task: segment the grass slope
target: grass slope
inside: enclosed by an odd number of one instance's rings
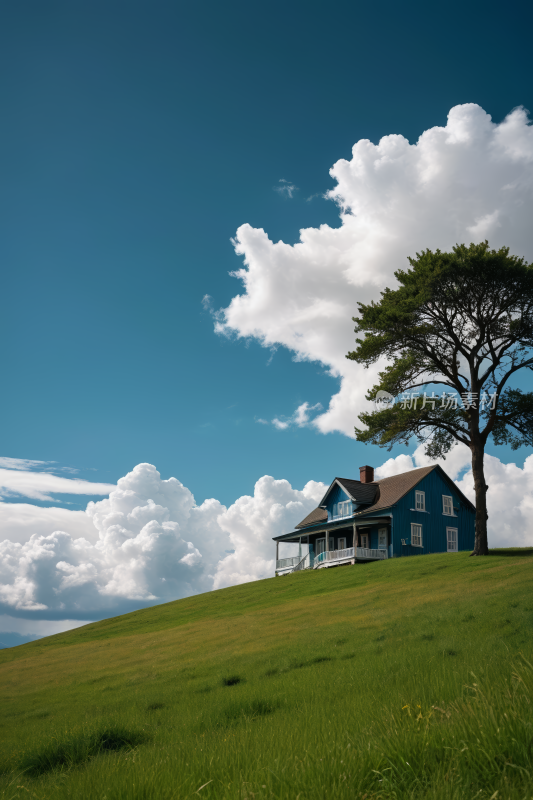
[[[83,798],[89,800],[166,800],[188,798],[298,798],[308,800],[327,798],[533,798],[533,552],[516,550],[473,559],[465,553],[435,555],[302,573],[239,586],[139,611],[0,652],[1,721],[0,798]]]

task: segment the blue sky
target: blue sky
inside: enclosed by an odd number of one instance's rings
[[[282,475],[295,484],[351,472],[363,461],[384,459],[339,434],[320,435],[309,428],[275,432],[254,420],[288,414],[303,401],[327,405],[334,381],[317,363],[293,363],[291,353],[281,348],[273,355],[255,342],[232,342],[217,336],[200,300],[208,293],[217,308],[226,306],[242,286],[228,274],[241,265],[229,241],[241,223],[264,228],[272,239],[295,243],[301,227],[339,224],[337,206],[319,196],[308,203],[305,198],[333,187],[327,170],[359,140],[400,132],[412,142],[428,127],[445,124],[447,111],[456,104],[476,101],[498,122],[516,105],[531,105],[527,5],[521,4],[453,3],[431,9],[426,3],[242,3],[30,2],[3,5],[0,21],[1,98],[3,112],[0,199],[3,223],[1,255],[3,266],[3,454],[15,457],[51,461],[81,469],[86,477],[113,482],[142,460],[154,463],[165,476],[176,475],[201,499],[214,494],[226,504],[251,489],[261,474]],[[291,200],[272,190],[282,178],[300,187]]]
[[[425,130],[446,126],[449,109],[475,103],[499,125],[515,107],[533,108],[530,59],[531,9],[524,3],[461,3],[247,2],[46,2],[29,0],[0,7],[0,94],[3,122],[0,154],[2,391],[0,401],[3,423],[0,456],[44,462],[39,468],[111,485],[143,462],[155,465],[163,478],[178,477],[200,504],[209,497],[231,507],[265,475],[286,481],[299,493],[309,481],[329,483],[335,475],[357,476],[360,463],[382,464],[391,454],[356,443],[348,434],[351,423],[312,425],[340,389],[338,362],[351,342],[299,349],[288,344],[291,330],[275,333],[271,308],[282,307],[283,292],[306,293],[305,279],[291,290],[278,285],[252,336],[253,304],[220,335],[214,326],[244,286],[232,273],[244,266],[231,241],[244,224],[240,251],[268,274],[255,231],[263,228],[272,243],[298,244],[301,229],[342,228],[338,204],[323,195],[350,180],[328,172],[341,158],[350,161],[355,143],[400,134],[414,146]],[[513,225],[512,214],[487,206],[468,226],[481,239],[489,229],[532,259],[528,226]],[[102,499],[82,486],[79,493],[55,491],[46,496],[6,494],[3,501],[84,510],[88,499]],[[271,420],[289,421],[304,402],[314,408],[307,425],[276,426]],[[498,450],[498,458],[522,465],[529,452]],[[314,284],[316,298],[329,279],[327,258]],[[405,252],[398,246],[390,271],[405,266]],[[355,289],[344,313],[349,324],[359,295]],[[422,235],[407,246],[436,246]],[[229,521],[224,552],[235,547]],[[472,130],[486,123],[472,111]],[[397,191],[391,176],[382,193]],[[297,501],[312,503],[314,489]],[[313,325],[298,336],[312,339]],[[265,259],[276,252],[268,243]]]

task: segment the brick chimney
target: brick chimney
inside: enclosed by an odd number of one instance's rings
[[[359,468],[360,470],[360,479],[361,483],[369,483],[374,481],[374,468],[370,466],[366,465]]]

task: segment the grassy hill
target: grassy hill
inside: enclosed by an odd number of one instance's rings
[[[434,555],[309,572],[247,584],[139,611],[0,652],[1,727],[0,798],[82,798],[86,800],[163,800],[194,798],[337,800],[360,798],[533,798],[533,551],[496,551],[486,558],[469,558],[466,553]]]

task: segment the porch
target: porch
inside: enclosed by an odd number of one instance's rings
[[[314,526],[310,531],[276,537],[276,575],[288,574],[305,569],[318,569],[370,561],[384,560],[392,556],[390,527],[391,517],[381,517],[356,519],[352,517],[345,520],[334,520]],[[299,555],[279,559],[279,544],[285,542],[299,545]]]
[[[317,569],[356,563],[360,561],[371,561],[387,559],[389,557],[388,553],[388,549],[376,549],[357,547],[351,547],[340,550],[324,551],[315,556],[311,553],[307,553],[303,556],[299,556],[277,560],[276,565],[276,574],[280,575],[302,570],[307,569]]]

